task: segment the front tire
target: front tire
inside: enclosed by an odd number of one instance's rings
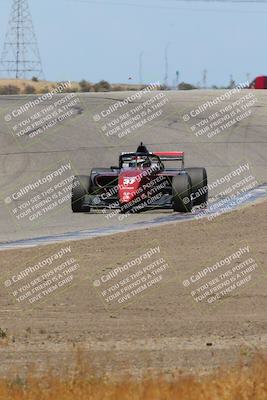
[[[89,192],[90,184],[90,177],[86,176],[75,176],[73,180],[71,203],[72,210],[74,213],[78,213],[83,212],[82,207],[84,203],[85,197]],[[86,211],[90,211],[89,207]]]
[[[173,209],[174,211],[184,213],[191,212],[192,210],[193,205],[191,197],[191,180],[188,174],[180,174],[182,175],[175,176],[173,177],[172,184],[172,191],[173,197],[172,201],[173,205]]]

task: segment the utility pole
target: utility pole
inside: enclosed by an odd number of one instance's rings
[[[178,69],[176,72],[176,82],[175,87],[176,85],[176,90],[180,89],[179,88],[179,77],[180,73]]]
[[[34,30],[30,9],[28,4],[28,0],[12,0],[11,12],[3,49],[0,61],[0,72],[2,76],[14,77],[17,79],[28,79],[33,77],[33,75],[39,78],[43,78],[43,73],[41,60],[36,37]]]
[[[166,43],[168,44],[165,47],[164,57],[165,61],[165,69],[164,86],[167,87],[168,87],[168,81],[169,75],[168,77],[169,72],[168,67],[169,69],[168,56],[168,51],[170,43]]]
[[[202,81],[203,87],[205,90],[207,87],[207,71],[205,68],[203,72],[203,77]]]
[[[139,82],[141,86],[143,83],[143,56],[144,52],[142,50],[139,55]]]
[[[231,89],[235,87],[235,82],[233,78],[233,76],[234,75],[230,74],[230,79],[229,88]]]

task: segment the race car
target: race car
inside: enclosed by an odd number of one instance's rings
[[[119,165],[108,168],[93,168],[88,176],[86,175],[75,176],[72,183],[71,205],[73,213],[86,212],[97,209],[117,209],[122,213],[128,213],[144,211],[155,209],[171,209],[176,212],[187,213],[192,211],[193,206],[205,206],[208,199],[208,186],[206,169],[201,167],[189,168],[184,168],[184,152],[178,151],[158,152],[149,152],[146,146],[141,142],[135,152],[122,152],[119,157]],[[180,164],[175,168],[166,165],[176,161]]]

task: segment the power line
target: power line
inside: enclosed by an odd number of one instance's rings
[[[246,4],[263,4],[267,5],[267,0],[157,0],[162,2],[162,4],[171,3],[175,4],[176,3],[222,3],[220,4],[228,3],[237,4],[241,3]],[[154,0],[151,4],[147,3],[146,5],[145,1],[138,3],[131,1],[132,2],[124,1],[117,1],[111,0],[113,1],[103,0],[68,0],[66,1],[73,2],[99,4],[116,5],[135,6],[146,7],[150,7],[169,8],[169,6],[163,6],[159,3],[160,4],[156,4]]]
[[[169,2],[170,3],[248,3],[246,4],[253,3],[267,4],[267,0],[157,0],[165,4]],[[148,5],[144,2],[146,1],[141,1],[138,3],[132,1],[130,2],[124,1],[116,2],[118,1],[98,0],[67,0],[70,1],[78,2],[91,3],[100,3],[113,5],[117,4],[134,5],[139,5],[144,6]],[[156,5],[155,1],[154,0],[150,3],[154,3],[151,5]]]
[[[210,2],[225,3],[257,3],[266,4],[267,6],[267,1],[265,0],[170,0],[168,1],[181,2],[199,2],[197,3],[205,2],[212,3]]]
[[[2,74],[7,75],[10,77],[21,78],[32,78],[33,75],[39,78],[43,76],[42,66],[37,41],[35,34],[31,15],[28,3],[28,0],[13,0],[9,22],[0,63]]]
[[[186,8],[179,6],[186,3],[192,5],[197,3],[199,4],[203,3],[207,4],[216,3],[222,5],[227,3],[232,5],[237,4],[263,4],[267,5],[267,1],[263,0],[163,0],[163,4],[148,4],[143,2],[139,3],[124,1],[115,1],[113,0],[110,2],[106,0],[64,0],[70,3],[76,3],[93,4],[99,6],[115,6],[132,7],[136,7],[144,9],[158,9],[174,11],[181,11],[200,12],[213,12],[217,13],[228,12],[242,14],[240,13],[259,14],[263,14],[267,13],[267,11],[254,9],[248,10],[238,9],[240,10],[232,9],[228,9],[220,8],[216,9],[204,8]],[[166,1],[171,1],[172,4],[166,6]],[[178,7],[175,6],[175,2],[178,5]]]

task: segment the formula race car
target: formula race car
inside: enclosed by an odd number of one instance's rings
[[[191,211],[193,206],[205,206],[208,199],[207,174],[205,168],[184,168],[184,152],[173,151],[169,152],[149,152],[142,142],[135,152],[124,152],[119,155],[119,165],[108,168],[93,168],[89,176],[75,176],[73,180],[71,203],[72,210],[74,213],[90,211],[92,209],[119,209],[121,213],[138,212],[158,208],[168,208],[178,212],[186,213]],[[175,161],[179,161],[178,168],[171,168],[164,164]]]

